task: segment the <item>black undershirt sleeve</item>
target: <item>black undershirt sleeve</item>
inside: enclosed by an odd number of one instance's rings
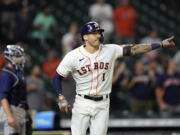
[[[131,46],[127,45],[128,46],[124,46],[123,49],[123,56],[130,56],[131,52]]]

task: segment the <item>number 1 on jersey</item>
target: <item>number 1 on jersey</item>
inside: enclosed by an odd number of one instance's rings
[[[105,73],[103,73],[103,76],[102,81],[105,81]]]

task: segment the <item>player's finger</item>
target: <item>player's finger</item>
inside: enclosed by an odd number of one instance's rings
[[[72,108],[71,105],[68,105],[68,111],[71,111]]]
[[[69,109],[67,105],[65,108],[65,112],[68,113],[69,111]]]
[[[59,110],[62,112],[65,112],[65,107],[63,107]]]
[[[172,48],[175,48],[175,45],[172,45]]]
[[[173,43],[171,43],[170,48],[174,48],[175,46],[175,44]]]
[[[60,110],[62,111],[60,112],[66,112],[67,114],[68,110],[68,107],[66,106],[64,108],[63,106]]]
[[[175,37],[176,36],[172,36],[167,40],[172,41],[174,41]]]
[[[65,113],[69,112],[68,111],[67,107],[65,107],[64,110]]]

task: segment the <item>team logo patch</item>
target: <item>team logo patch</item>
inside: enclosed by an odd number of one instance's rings
[[[90,25],[87,25],[88,28],[89,29],[87,30],[91,32],[93,29],[94,28]]]

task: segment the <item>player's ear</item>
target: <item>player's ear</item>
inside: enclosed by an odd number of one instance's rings
[[[87,38],[87,35],[83,35],[83,38],[86,42]]]

